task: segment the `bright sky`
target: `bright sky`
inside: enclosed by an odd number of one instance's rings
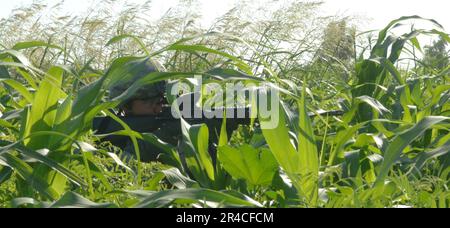
[[[364,18],[369,18],[373,20],[363,25],[362,29],[379,29],[385,26],[389,21],[403,15],[421,15],[421,16],[435,19],[445,26],[447,31],[450,32],[450,14],[449,9],[450,3],[446,0],[324,0],[325,4],[323,10],[325,13],[333,15],[343,13],[350,15],[358,15]],[[239,0],[201,0],[203,16],[206,23],[225,12],[232,7],[233,3]],[[34,0],[0,0],[0,17],[4,17],[8,16],[12,9],[21,5],[30,3]],[[91,0],[65,0],[68,10],[75,13],[83,10],[90,5]],[[163,13],[177,2],[176,0],[153,0],[153,9],[152,15],[159,12]],[[43,0],[52,5],[60,0]],[[128,0],[131,2],[143,2],[147,0]],[[262,0],[251,0],[257,2]]]
[[[450,32],[450,7],[449,1],[445,0],[325,0],[326,3],[324,9],[331,14],[335,13],[356,14],[361,16],[365,16],[372,19],[372,21],[366,25],[368,29],[379,29],[387,25],[392,20],[403,16],[418,15],[422,17],[435,19],[445,27],[447,32]]]

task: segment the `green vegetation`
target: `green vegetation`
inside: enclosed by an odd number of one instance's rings
[[[194,9],[196,1],[182,1],[181,5],[153,23],[140,16],[152,5],[129,5],[116,15],[101,11],[92,11],[84,18],[54,14],[49,18],[40,19],[44,10],[58,11],[59,5],[50,7],[39,4],[17,10],[9,18],[0,20],[0,207],[335,207],[450,207],[450,69],[446,46],[450,38],[438,22],[413,16],[393,20],[384,30],[359,34],[349,18],[326,18],[316,15],[321,4],[295,1],[262,14],[245,12],[248,3],[240,3],[232,10],[218,19],[211,28],[205,29],[195,23],[200,16]],[[165,151],[161,159],[168,162],[147,164],[123,158],[119,149],[100,141],[91,128],[95,116],[114,116],[110,112],[141,86],[163,80],[186,81],[195,75],[202,75],[206,82],[215,82],[225,86],[225,82],[271,83],[281,94],[279,125],[274,129],[262,129],[257,126],[242,126],[231,135],[219,131],[218,156],[216,164],[208,152],[208,125],[190,125],[182,120],[183,140],[179,147],[159,142],[154,135],[133,132],[126,125],[120,133],[127,135],[136,143],[140,139],[159,144]],[[107,88],[125,75],[139,70],[136,63],[150,57],[160,60],[169,72],[151,74],[136,82],[120,97],[109,100]],[[414,20],[427,21],[432,29],[412,28],[404,34],[396,35],[395,29]],[[344,116],[309,116],[323,110],[344,110]],[[418,37],[427,35],[439,38],[432,46],[422,46]],[[99,3],[102,8],[111,3]]]

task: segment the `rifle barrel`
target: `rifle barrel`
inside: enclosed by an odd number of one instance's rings
[[[196,110],[192,110],[189,117],[182,116],[191,125],[204,123],[209,126],[214,125],[221,124],[224,118],[225,117],[210,118],[214,116],[215,111],[219,114],[226,110],[228,122],[233,123],[233,126],[239,124],[250,124],[251,116],[251,108],[229,108],[211,111],[200,111],[200,115],[194,116]],[[165,107],[160,115],[136,116],[132,116],[118,117],[124,122],[133,130],[142,133],[151,133],[165,127],[167,123],[180,121],[180,119],[173,117],[170,107]],[[110,117],[96,117],[93,122],[93,129],[99,134],[108,134],[122,130],[124,127]],[[309,117],[315,117],[316,115],[325,116],[341,116],[345,112],[337,110],[339,111],[319,111],[316,113],[309,113]]]

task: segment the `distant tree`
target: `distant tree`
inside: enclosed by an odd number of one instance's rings
[[[346,18],[334,20],[328,23],[323,30],[322,37],[320,46],[313,60],[309,66],[309,71],[313,72],[314,74],[319,75],[325,80],[332,78],[338,79],[341,81],[348,81],[350,77],[350,73],[353,69],[352,65],[355,57],[356,28],[349,25],[349,20]]]
[[[353,59],[354,55],[355,30],[355,29],[348,26],[346,19],[342,19],[342,20],[330,22],[325,29],[324,34],[322,45],[322,50],[328,55],[338,59],[339,61],[347,62]]]
[[[433,68],[437,70],[441,70],[449,66],[450,60],[449,51],[448,53],[447,46],[448,45],[447,41],[442,38],[440,40],[434,41],[432,45],[428,46],[425,47],[425,51],[423,59],[423,62],[429,67]]]

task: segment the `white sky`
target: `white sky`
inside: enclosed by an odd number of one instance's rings
[[[331,14],[336,13],[355,14],[368,17],[372,19],[372,21],[366,25],[366,29],[379,29],[385,26],[392,20],[403,16],[418,15],[422,17],[435,19],[445,27],[448,33],[450,30],[450,2],[447,0],[327,0],[324,9]]]
[[[379,29],[383,27],[390,21],[404,15],[419,15],[423,17],[432,18],[443,24],[447,31],[450,32],[450,4],[448,0],[324,0],[325,4],[322,10],[327,14],[333,15],[342,13],[350,15],[356,15],[373,20],[363,25],[362,29]],[[236,0],[200,0],[205,22],[206,23],[230,9]],[[30,3],[34,0],[0,0],[0,17],[4,17],[8,16],[13,8]],[[85,9],[90,4],[91,0],[65,0],[68,7],[68,11],[76,13]],[[153,0],[153,13],[161,12],[165,12],[178,1],[174,0]],[[44,0],[52,5],[60,0]],[[128,0],[132,2],[146,1],[144,0]],[[261,0],[252,0],[256,2]]]

